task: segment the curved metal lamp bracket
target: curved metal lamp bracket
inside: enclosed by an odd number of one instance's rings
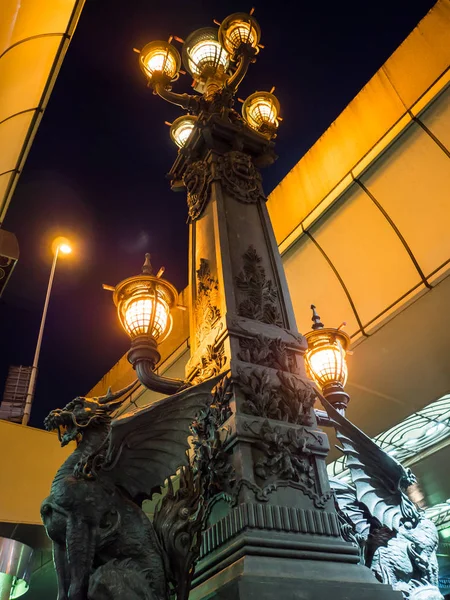
[[[161,97],[161,98],[186,110],[194,111],[198,108],[198,104],[199,100],[198,97],[187,93],[182,94],[170,91],[165,86],[163,82],[156,81],[153,87],[155,93]]]
[[[249,47],[244,47],[244,48],[239,59],[239,62],[236,70],[226,82],[225,87],[229,90],[234,94],[245,77],[247,72],[250,65],[254,60],[256,52],[253,48]]]
[[[160,359],[160,355],[157,349],[157,342],[152,338],[143,336],[132,340],[131,348],[127,356],[128,360],[136,371],[138,379],[142,385],[153,391],[168,395],[174,394],[190,386],[190,384],[180,379],[166,378],[155,373],[155,367]]]

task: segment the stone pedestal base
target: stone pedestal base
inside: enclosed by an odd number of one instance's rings
[[[205,580],[194,587],[189,596],[189,600],[395,600],[402,600],[403,596],[400,592],[394,592],[391,587],[378,583],[368,568],[354,564],[345,564],[328,560],[311,560],[247,555]]]

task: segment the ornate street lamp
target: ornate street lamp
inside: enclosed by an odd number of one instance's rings
[[[248,47],[253,48],[257,53],[259,50],[259,43],[261,35],[261,31],[259,25],[256,20],[251,14],[241,13],[234,13],[223,20],[219,28],[218,37],[221,44],[228,52],[233,57],[242,50],[242,48]]]
[[[391,600],[393,590],[374,581],[360,565],[359,548],[342,538],[339,518],[324,464],[329,448],[326,434],[317,427],[316,393],[305,370],[305,355],[309,372],[329,400],[324,400],[345,424],[346,420],[330,404],[343,411],[349,399],[344,389],[346,374],[345,356],[350,340],[341,330],[324,328],[315,312],[313,331],[305,337],[298,333],[289,292],[268,212],[259,168],[275,162],[274,141],[280,118],[280,106],[272,92],[257,91],[244,101],[242,116],[233,108],[238,88],[260,49],[260,28],[252,15],[237,13],[225,18],[218,30],[207,26],[186,37],[181,53],[169,42],[150,42],[139,54],[139,64],[155,94],[189,112],[172,123],[170,135],[180,149],[169,174],[173,190],[186,189],[189,219],[190,358],[186,366],[186,380],[192,383],[206,379],[212,387],[219,380],[210,405],[194,420],[177,412],[173,423],[164,424],[164,431],[176,431],[182,420],[192,426],[194,473],[200,483],[202,542],[198,536],[195,548],[188,535],[180,546],[170,531],[180,531],[178,519],[183,515],[183,496],[166,495],[170,510],[164,511],[164,541],[178,546],[168,552],[170,567],[184,566],[179,583],[185,599],[192,584],[197,600],[211,597],[211,590],[223,597],[292,597],[296,589],[304,589],[307,597],[324,598],[334,589],[337,599],[357,600],[364,593],[378,600]],[[132,340],[128,357],[142,383],[150,389],[170,395],[188,384],[156,375],[159,343],[171,329],[171,312],[177,305],[176,290],[158,274],[153,276],[148,256],[142,273],[112,288],[120,320]],[[155,450],[173,451],[173,443],[163,436],[140,448],[141,435],[119,446],[135,450],[140,465],[150,464]],[[180,72],[181,59],[186,70],[193,78],[194,94],[178,94],[171,89]],[[164,400],[167,410],[180,401],[180,395]],[[315,567],[302,569],[297,560],[305,558]],[[153,435],[152,423],[142,423],[142,429]],[[337,569],[343,585],[336,588]],[[230,575],[223,590],[225,569]],[[336,424],[331,416],[325,424]]]
[[[158,79],[167,84],[171,81],[178,79],[181,62],[181,58],[179,53],[176,48],[167,42],[163,41],[153,41],[146,45],[140,53],[139,62],[141,69],[148,78],[150,83]]]
[[[269,138],[275,137],[276,131],[279,125],[279,120],[280,105],[278,100],[271,92],[255,92],[244,101],[242,109],[242,113],[245,120],[250,127]]]
[[[155,373],[155,368],[160,359],[158,346],[170,333],[172,326],[172,320],[171,309],[176,308],[185,308],[178,305],[178,294],[174,286],[162,277],[165,268],[160,269],[155,277],[153,272],[149,254],[147,252],[141,274],[125,279],[114,287],[103,284],[104,289],[113,291],[113,300],[116,306],[119,319],[124,329],[131,338],[131,347],[128,355],[128,359],[135,369],[139,380],[142,384],[151,390],[167,394],[175,393],[187,385],[184,381],[162,377]]]
[[[308,345],[308,349],[305,355],[305,360],[308,373],[322,391],[324,396],[337,410],[345,412],[349,401],[349,396],[344,390],[348,374],[346,356],[350,342],[350,337],[339,328],[325,328],[318,315],[315,306],[311,304],[313,325],[311,331],[305,334]]]
[[[187,110],[193,114],[217,112],[224,109],[235,120],[239,120],[239,116],[232,109],[233,97],[260,48],[260,28],[256,20],[251,14],[236,13],[223,20],[218,30],[212,27],[201,28],[191,33],[183,43],[182,60],[185,69],[193,78],[193,89],[203,95],[180,94],[172,91],[170,84],[178,78],[181,61],[179,52],[170,42],[158,41],[149,43],[140,51],[139,64],[148,79],[148,85],[162,98]],[[258,92],[251,95],[244,104],[243,110],[244,120],[251,128],[269,138],[273,138],[280,119],[279,114],[280,108],[278,100],[269,92]],[[172,135],[179,148],[184,145]]]
[[[185,146],[189,140],[197,121],[196,117],[189,115],[184,115],[177,118],[171,125],[170,130],[170,134],[171,138],[180,149]]]

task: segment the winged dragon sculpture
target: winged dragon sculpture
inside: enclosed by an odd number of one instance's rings
[[[401,591],[406,600],[439,600],[443,598],[438,589],[438,564],[437,560],[438,532],[433,522],[426,518],[423,511],[411,501],[407,494],[407,488],[417,482],[410,469],[404,467],[395,459],[385,452],[360,430],[334,408],[324,397],[320,398],[333,422],[354,485],[349,485],[336,479],[329,480],[334,491],[344,535],[361,548],[361,562],[370,568],[381,582],[389,584],[396,590]]]
[[[75,439],[77,446],[58,471],[52,484],[50,495],[42,503],[41,514],[47,532],[53,543],[53,552],[58,582],[58,600],[167,600],[175,596],[180,600],[187,599],[194,555],[192,551],[199,529],[196,513],[201,509],[201,489],[193,480],[186,455],[190,425],[200,410],[207,406],[211,397],[211,389],[223,374],[136,411],[113,419],[111,415],[124,402],[124,396],[134,384],[116,393],[97,398],[77,397],[63,408],[51,411],[45,421],[46,429],[57,430],[62,447]],[[171,485],[152,524],[142,509],[142,501],[151,498],[181,466],[181,488],[175,493]]]

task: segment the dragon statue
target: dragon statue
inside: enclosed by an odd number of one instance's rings
[[[76,440],[76,448],[59,469],[52,484],[50,495],[42,503],[41,514],[48,535],[53,543],[53,553],[58,583],[58,600],[154,600],[187,600],[201,525],[201,485],[197,484],[187,458],[189,429],[197,414],[210,403],[212,387],[221,379],[221,375],[158,401],[146,407],[113,419],[111,414],[124,402],[125,394],[131,390],[134,384],[114,394],[109,391],[106,396],[93,398],[77,397],[63,408],[51,411],[45,421],[46,430],[57,431],[62,446]],[[142,502],[159,492],[168,478],[169,486],[152,523],[142,509]],[[175,492],[170,479],[180,468],[179,489]]]
[[[407,488],[417,482],[411,471],[385,452],[332,406],[325,398],[321,397],[322,402],[333,423],[354,485],[348,485],[336,479],[331,479],[330,483],[334,491],[344,537],[358,546],[361,552],[361,562],[371,568],[378,580],[402,592],[405,600],[443,600],[438,587],[438,564],[437,560],[438,534],[436,527],[410,499],[407,494]]]

